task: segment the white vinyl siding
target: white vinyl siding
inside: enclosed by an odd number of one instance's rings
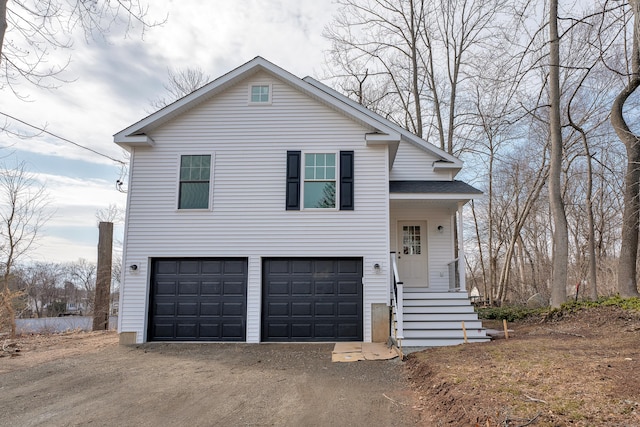
[[[452,180],[452,173],[448,170],[433,170],[433,162],[439,159],[422,149],[406,141],[402,141],[399,145],[395,160],[390,175],[390,181],[419,180]]]
[[[258,73],[164,125],[149,135],[156,145],[152,148],[136,149],[132,161],[128,216],[126,258],[122,265],[136,263],[141,267],[134,273],[126,271],[121,310],[121,332],[136,332],[140,343],[146,331],[148,271],[148,259],[156,257],[249,257],[247,313],[247,342],[258,342],[260,331],[261,257],[364,257],[364,340],[371,340],[371,304],[388,302],[388,204],[387,147],[366,147],[365,134],[371,131],[265,73]],[[324,210],[285,211],[286,154],[289,149],[321,153],[354,150],[355,211]],[[176,157],[186,152],[215,152],[213,169],[211,210],[206,211],[179,211],[175,209]],[[273,97],[271,108],[253,108],[247,104],[247,88],[253,81],[263,84],[268,81],[277,97]],[[384,265],[381,273],[376,274],[372,267],[375,262]]]

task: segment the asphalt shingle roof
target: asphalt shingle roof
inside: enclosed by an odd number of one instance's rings
[[[389,181],[389,187],[390,193],[434,193],[441,194],[445,193],[454,194],[483,194],[483,192],[466,183],[461,181],[454,180],[452,181]]]

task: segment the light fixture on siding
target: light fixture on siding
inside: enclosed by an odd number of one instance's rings
[[[376,274],[380,273],[381,269],[381,267],[379,263],[375,263],[373,267]]]
[[[138,268],[138,266],[136,264],[132,264],[131,266],[130,264],[130,268],[132,271],[136,271]]]
[[[442,234],[444,231],[444,227],[441,225],[440,224],[437,228],[438,232]]]

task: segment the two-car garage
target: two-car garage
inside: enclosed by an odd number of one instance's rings
[[[363,341],[363,313],[362,258],[263,258],[262,262],[261,307],[261,340],[274,342],[297,341]],[[147,340],[152,341],[246,341],[248,265],[248,258],[155,258],[151,264],[151,282]]]

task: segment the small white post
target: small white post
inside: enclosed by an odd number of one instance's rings
[[[466,291],[466,286],[465,269],[466,261],[464,249],[463,222],[463,203],[459,203],[458,208],[458,269],[460,289],[461,293]]]

